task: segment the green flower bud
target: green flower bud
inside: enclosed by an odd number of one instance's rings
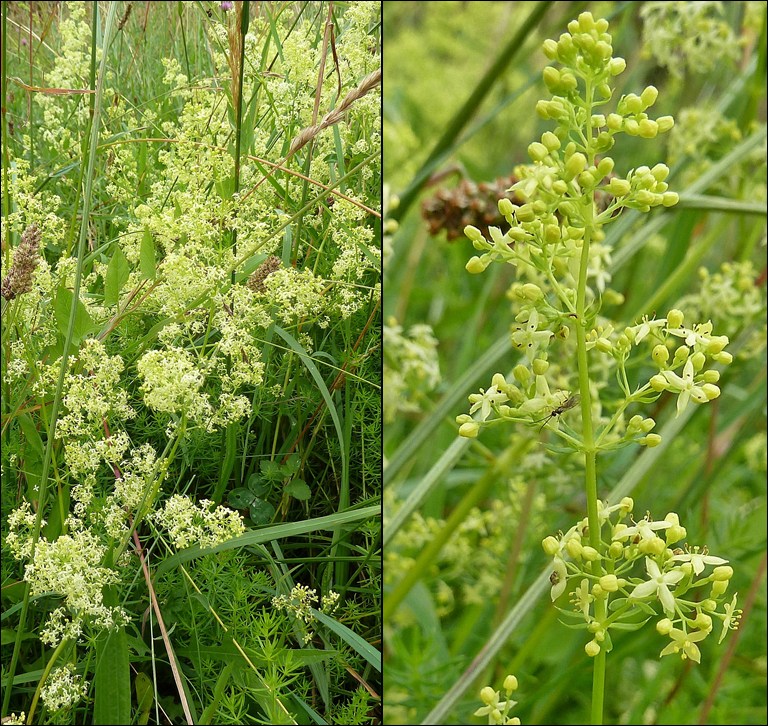
[[[651,377],[649,383],[651,387],[654,391],[661,392],[667,390],[668,386],[666,379],[662,376],[657,374]]]
[[[731,363],[733,359],[733,357],[730,353],[726,351],[721,352],[716,354],[711,357],[717,362],[722,364],[727,365]]]
[[[627,425],[627,431],[631,433],[641,430],[643,419],[642,415],[634,415],[629,421]]]
[[[552,536],[547,536],[542,542],[542,547],[546,555],[551,556],[556,555],[559,551],[559,544],[556,538]]]
[[[643,119],[639,124],[638,135],[642,138],[650,139],[655,138],[658,134],[658,124],[654,121],[650,119]]]
[[[727,590],[728,586],[728,580],[719,580],[712,583],[711,594],[714,598],[718,598]]]
[[[455,420],[457,424],[461,425],[461,424],[469,422],[473,420],[471,416],[468,414],[461,414],[457,416]]]
[[[563,89],[568,92],[573,91],[578,87],[578,83],[576,77],[568,70],[561,72],[560,77],[560,84]]]
[[[609,25],[607,20],[603,18],[600,18],[595,21],[595,29],[599,35],[605,34],[608,29]]]
[[[616,560],[620,558],[623,552],[623,544],[617,541],[613,541],[609,548],[608,553],[612,560]]]
[[[603,304],[609,306],[617,306],[623,304],[625,299],[623,294],[611,288],[607,288],[603,294]]]
[[[643,90],[640,97],[644,106],[644,109],[649,107],[653,105],[657,99],[658,95],[658,91],[655,86],[650,85]]]
[[[681,362],[685,362],[688,358],[690,350],[687,346],[681,345],[675,350],[674,355],[674,363],[677,364]]]
[[[552,39],[546,39],[543,44],[542,49],[545,55],[549,60],[553,60],[557,59],[558,53],[558,45],[556,41]]]
[[[674,120],[672,116],[663,116],[656,119],[657,124],[659,133],[664,133],[670,130],[674,125]]]
[[[611,76],[616,76],[622,73],[626,68],[626,62],[623,58],[619,57],[613,57],[609,62],[607,67],[609,72]]]
[[[590,546],[583,546],[582,557],[586,560],[590,562],[600,559],[600,555],[598,551]]]
[[[586,157],[581,152],[576,152],[568,159],[565,165],[565,178],[568,180],[575,178],[581,171],[583,171],[587,163]]]
[[[667,618],[665,618],[657,622],[656,627],[657,632],[661,635],[664,636],[668,635],[674,627],[672,621]]]
[[[708,401],[714,400],[715,398],[719,397],[721,392],[719,387],[717,385],[709,383],[704,383],[701,387],[704,392],[706,396]]]
[[[609,175],[613,171],[614,165],[614,160],[610,157],[604,157],[597,165],[597,173],[601,178]]]
[[[706,352],[710,354],[715,354],[721,352],[729,342],[729,338],[726,336],[712,336],[706,346]]]
[[[478,274],[484,272],[486,268],[486,264],[477,256],[474,256],[466,263],[465,268],[470,274]]]
[[[602,127],[606,125],[606,119],[605,115],[601,114],[595,114],[591,116],[591,125],[596,128]]]
[[[632,119],[627,119],[624,124],[624,128],[627,134],[631,136],[636,136],[639,132],[639,124],[636,120]]]
[[[566,182],[561,179],[559,179],[552,183],[552,191],[556,194],[560,196],[564,195],[568,191],[568,186]]]
[[[643,103],[642,98],[631,92],[624,99],[624,107],[629,114],[638,114],[643,111]]]
[[[653,348],[652,354],[652,358],[657,365],[662,366],[668,361],[669,357],[669,351],[665,345],[659,344]]]
[[[578,179],[579,183],[583,189],[589,189],[595,186],[597,182],[591,170],[585,170],[578,175]]]
[[[545,84],[550,91],[556,92],[560,86],[561,76],[560,72],[555,68],[551,66],[546,66],[543,71],[543,79]]]
[[[597,57],[602,60],[606,60],[611,57],[613,49],[611,45],[603,40],[599,40],[595,45],[594,52]]]
[[[676,192],[668,191],[662,195],[662,202],[663,206],[668,207],[674,206],[679,202],[679,196]]]
[[[694,627],[700,630],[705,630],[707,631],[712,629],[712,618],[703,612],[699,612],[698,616],[693,622]]]
[[[603,590],[607,592],[616,592],[619,588],[618,579],[615,574],[608,574],[603,576],[599,578],[599,583]]]
[[[718,382],[720,378],[720,373],[716,370],[713,369],[702,372],[702,378],[704,382],[709,384],[713,384]]]
[[[640,445],[644,445],[649,448],[653,448],[657,446],[661,443],[662,439],[660,435],[651,433],[637,440]]]
[[[543,293],[540,287],[532,283],[525,283],[522,287],[522,291],[525,299],[533,301],[537,301],[543,297]]]
[[[609,193],[616,197],[626,196],[631,191],[631,183],[625,179],[613,177],[608,184],[607,189]]]
[[[498,201],[498,208],[501,215],[505,217],[509,217],[513,214],[514,208],[512,203],[509,199],[505,197]]]
[[[522,364],[518,364],[513,370],[513,376],[521,385],[526,386],[530,379],[530,372],[528,368]]]
[[[551,152],[558,150],[561,146],[561,142],[555,134],[549,131],[542,133],[541,141],[544,146]]]
[[[645,189],[639,189],[636,194],[636,199],[638,203],[649,206],[653,205],[656,201],[656,195],[653,193]]]
[[[543,119],[550,119],[549,106],[549,102],[545,100],[540,100],[535,104],[535,109],[538,115]]]
[[[709,599],[705,599],[700,604],[702,610],[711,612],[717,610],[717,604],[715,600]]]
[[[600,652],[600,646],[597,641],[593,639],[586,644],[584,649],[586,653],[589,657],[596,657]]]
[[[535,219],[535,213],[533,208],[531,204],[524,204],[517,209],[515,213],[517,220],[524,223],[531,222]]]
[[[576,559],[580,558],[583,554],[584,548],[578,540],[574,538],[568,540],[565,548],[567,553],[573,558]]]
[[[480,428],[480,424],[475,421],[462,424],[459,429],[459,435],[466,438],[477,438]]]
[[[467,238],[472,242],[477,241],[481,241],[485,239],[479,229],[471,225],[467,225],[464,229],[464,233]]]
[[[532,142],[528,147],[528,153],[532,160],[536,162],[540,162],[544,160],[548,155],[548,150],[542,143],[536,142]]]
[[[623,125],[624,120],[622,116],[616,113],[612,113],[608,115],[606,121],[607,127],[611,130],[615,132],[621,130]]]
[[[651,169],[651,173],[657,182],[662,182],[666,179],[669,174],[669,169],[664,163],[658,163]]]
[[[517,678],[513,675],[507,675],[503,683],[503,687],[508,694],[514,692],[518,687],[518,682]]]
[[[679,309],[673,309],[668,312],[667,317],[667,326],[672,329],[680,328],[684,320],[684,314]]]
[[[706,361],[706,356],[700,351],[696,351],[690,358],[693,365],[694,371],[698,373],[703,367]]]
[[[548,361],[538,358],[532,362],[532,369],[535,375],[544,375],[548,369],[549,365]]]
[[[613,350],[613,344],[607,339],[602,337],[598,338],[595,344],[595,347],[602,352],[610,354]]]
[[[678,524],[671,526],[665,530],[665,539],[668,544],[676,543],[686,538],[687,534],[687,530]]]
[[[612,94],[611,88],[609,84],[605,82],[599,84],[596,88],[597,93],[600,98],[606,100],[610,98]]]
[[[559,225],[555,224],[545,226],[544,231],[543,237],[546,244],[554,244],[560,241],[561,235],[561,231]]]
[[[485,705],[490,705],[495,702],[496,698],[496,693],[491,686],[486,686],[481,689],[480,694],[480,698]]]
[[[710,578],[714,581],[726,581],[730,580],[733,576],[734,572],[732,567],[728,565],[722,565],[715,567]]]

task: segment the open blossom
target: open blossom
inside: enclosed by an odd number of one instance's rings
[[[675,599],[668,586],[677,584],[686,575],[681,569],[674,569],[666,573],[662,573],[656,561],[651,558],[646,558],[646,568],[650,579],[636,586],[630,595],[630,599],[642,599],[656,594],[668,616],[674,613]]]
[[[700,651],[696,643],[703,640],[708,636],[709,632],[705,630],[696,631],[687,633],[674,627],[668,634],[673,641],[661,651],[660,657],[675,653],[680,653],[683,659],[689,658],[698,664],[700,661]]]

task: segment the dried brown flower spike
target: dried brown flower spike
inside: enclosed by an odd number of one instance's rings
[[[478,228],[484,236],[489,236],[488,227],[493,226],[503,227],[506,223],[498,209],[498,201],[503,198],[508,198],[514,203],[522,204],[515,194],[506,191],[519,180],[513,176],[499,178],[492,182],[477,184],[469,180],[463,180],[456,188],[439,190],[434,197],[424,201],[422,205],[422,215],[427,223],[430,235],[436,236],[441,230],[445,230],[448,242],[464,237],[464,229],[468,224]]]
[[[259,266],[250,277],[247,284],[252,291],[256,293],[262,293],[266,290],[264,283],[267,277],[277,270],[282,266],[282,262],[280,258],[270,254]]]
[[[3,279],[0,289],[0,293],[4,299],[9,301],[20,295],[29,291],[32,286],[32,275],[38,263],[41,234],[39,228],[34,224],[27,227],[22,236],[21,241],[15,253],[10,271]]]

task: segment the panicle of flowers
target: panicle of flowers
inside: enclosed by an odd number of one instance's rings
[[[224,506],[218,506],[211,510],[212,500],[201,499],[198,507],[189,497],[181,495],[173,495],[157,510],[150,516],[155,523],[167,531],[175,548],[182,549],[196,544],[203,548],[215,546],[244,533],[245,529],[242,519],[239,513]]]
[[[503,724],[521,724],[520,718],[509,716],[511,710],[518,702],[511,699],[511,695],[518,687],[517,678],[513,675],[507,675],[503,683],[503,689],[505,690],[506,700],[500,700],[500,691],[496,691],[490,686],[486,686],[480,690],[479,698],[485,705],[477,709],[473,714],[478,717],[488,716],[488,725]]]
[[[3,726],[21,726],[26,724],[26,712],[22,711],[18,716],[14,711],[7,717],[3,719]]]
[[[76,673],[76,669],[73,663],[52,670],[41,690],[41,699],[48,710],[53,714],[69,709],[86,696],[89,683]]]
[[[642,626],[649,618],[638,623],[636,605],[641,604],[644,612],[651,616],[661,616],[656,625],[657,632],[672,639],[659,655],[675,654],[700,662],[700,652],[697,644],[712,632],[715,620],[721,620],[720,643],[729,630],[737,627],[741,611],[736,609],[736,595],[728,602],[724,596],[734,572],[725,559],[710,554],[707,548],[679,544],[688,536],[676,513],[670,512],[661,520],[653,520],[649,512],[636,521],[633,516],[634,502],[629,496],[610,506],[600,502],[601,541],[606,545],[603,554],[583,542],[588,521],[584,519],[560,537],[549,536],[541,542],[545,553],[553,558],[551,597],[554,602],[569,589],[573,612],[561,611],[582,624],[593,637],[585,646],[585,652],[592,658],[604,649],[608,652],[613,648],[610,629],[633,630]],[[603,599],[608,606],[601,611],[612,614],[601,621],[597,619],[596,601]],[[605,575],[594,576],[591,563],[600,559]],[[705,598],[694,597],[703,591]]]
[[[272,604],[275,609],[279,610],[283,610],[290,613],[296,618],[306,625],[313,623],[315,619],[312,609],[318,602],[317,591],[301,584],[296,584],[292,589],[289,595],[279,595],[272,598]],[[312,638],[314,634],[311,630],[307,630],[303,637],[305,643],[308,643]]]
[[[695,73],[706,74],[722,63],[731,64],[738,60],[739,44],[731,27],[723,17],[723,4],[718,1],[707,0],[699,2],[647,2],[640,8],[640,15],[643,20],[643,42],[645,50],[674,76],[680,78],[686,70]]]
[[[23,233],[19,244],[14,254],[12,263],[9,271],[0,284],[0,293],[5,300],[9,301],[31,290],[32,286],[33,274],[38,264],[40,257],[40,249],[41,233],[36,224],[27,227]]]
[[[420,400],[439,385],[441,379],[437,351],[438,342],[434,336],[430,326],[423,324],[412,325],[406,334],[403,328],[393,317],[385,322],[383,333],[385,355],[383,377],[384,405],[384,422],[388,423],[393,422],[399,412],[417,412],[420,408]]]

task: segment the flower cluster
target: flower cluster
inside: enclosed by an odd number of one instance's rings
[[[316,620],[311,608],[319,602],[316,590],[297,583],[292,589],[289,595],[279,595],[272,598],[272,605],[278,610],[283,610],[288,612],[307,626]],[[323,612],[330,612],[335,606],[339,597],[338,593],[331,591],[323,600]],[[303,637],[305,643],[309,642],[314,635],[311,630],[307,630]]]
[[[70,663],[65,666],[56,668],[48,677],[41,691],[41,699],[48,710],[53,714],[70,708],[86,696],[89,683],[76,673],[74,664]]]
[[[500,692],[494,690],[490,685],[481,689],[479,696],[485,705],[475,711],[474,715],[479,717],[488,716],[488,725],[503,724],[521,724],[520,719],[516,717],[510,717],[509,714],[512,708],[517,705],[517,701],[511,700],[511,695],[518,687],[517,678],[513,675],[507,675],[503,684],[507,700],[500,700]]]
[[[741,611],[736,609],[736,594],[727,602],[724,596],[734,572],[725,559],[710,554],[706,548],[679,544],[688,536],[676,513],[671,512],[662,520],[654,521],[649,513],[639,520],[633,519],[634,500],[626,497],[612,507],[599,502],[598,512],[601,529],[601,552],[586,543],[586,518],[558,537],[548,536],[542,543],[545,553],[553,558],[551,597],[554,602],[570,587],[574,613],[565,613],[582,622],[593,638],[585,646],[586,653],[593,658],[603,649],[610,651],[613,646],[609,630],[637,630],[650,618],[638,621],[638,613],[661,617],[657,622],[657,631],[672,640],[661,652],[661,656],[673,654],[699,662],[700,654],[697,644],[712,632],[715,619],[721,622],[720,643],[729,630],[737,627]],[[593,565],[596,561],[600,563],[603,574],[595,575]],[[598,610],[594,603],[603,599],[607,607]],[[598,620],[599,611],[610,614]]]
[[[159,526],[167,530],[175,548],[182,549],[196,544],[203,548],[212,547],[244,533],[245,529],[241,516],[236,512],[224,506],[218,506],[211,510],[212,500],[201,499],[198,507],[188,496],[174,495],[165,502],[164,506],[149,516]]]

